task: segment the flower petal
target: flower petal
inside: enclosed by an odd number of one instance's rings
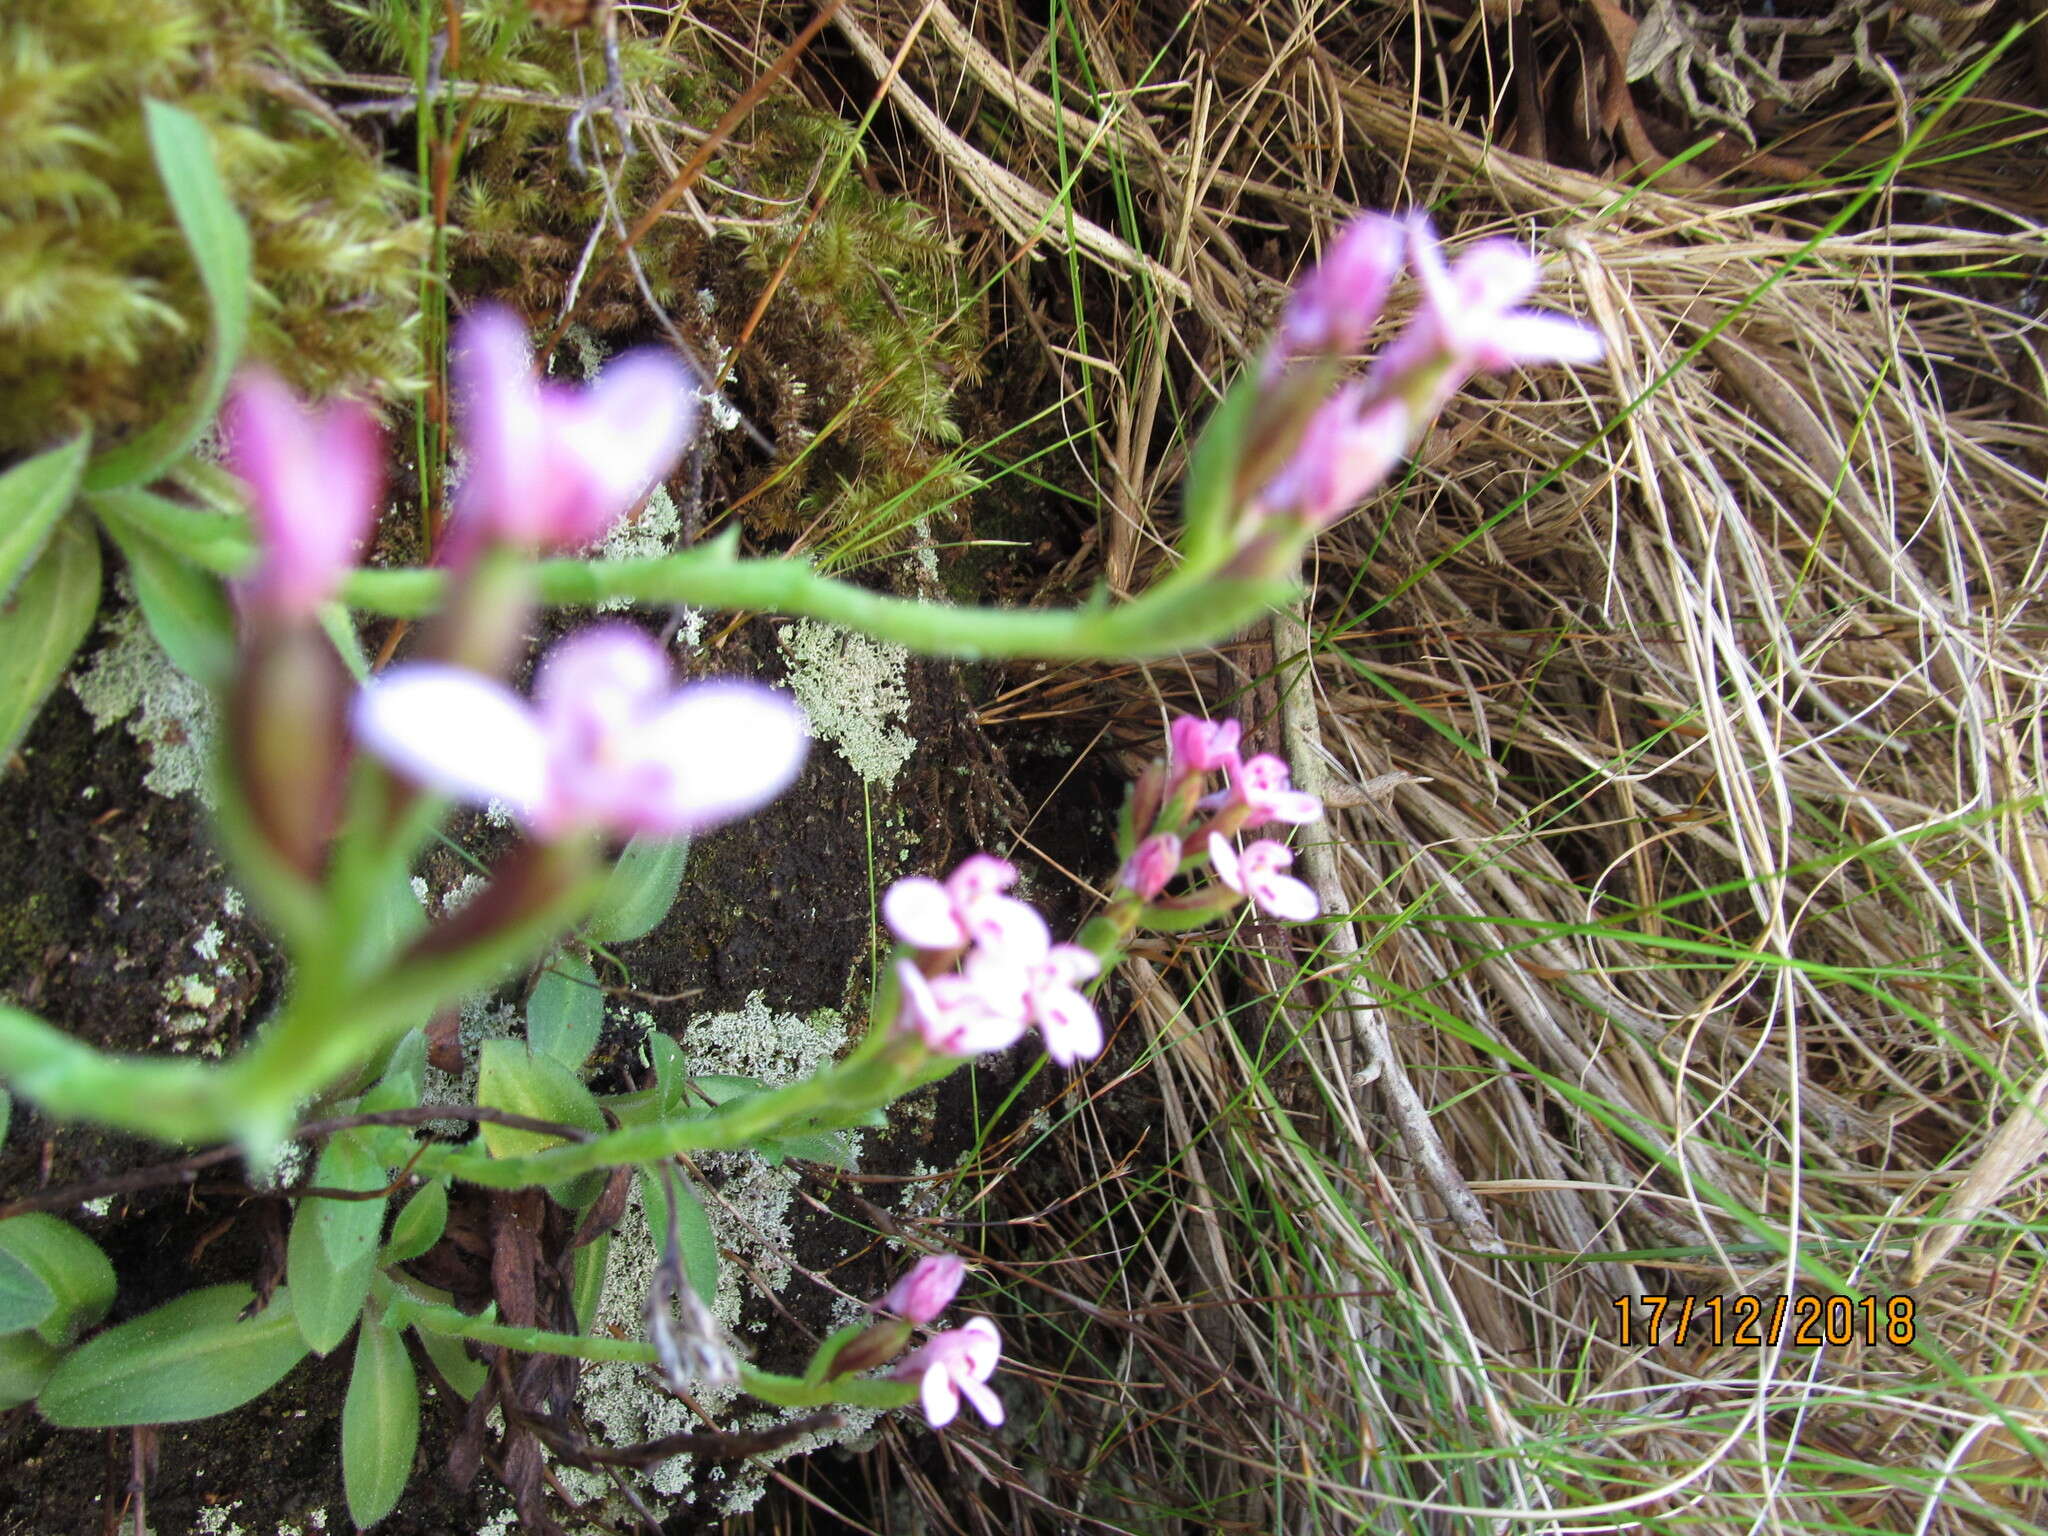
[[[895,881],[883,895],[882,914],[886,925],[897,940],[923,950],[951,950],[968,942],[955,914],[953,902],[945,887],[927,877],[911,877]]]
[[[1034,1009],[1048,1055],[1058,1066],[1071,1067],[1081,1060],[1091,1060],[1100,1055],[1104,1044],[1103,1032],[1098,1018],[1088,999],[1082,993],[1067,987],[1052,987],[1041,990],[1034,1000]]]
[[[532,818],[546,802],[548,785],[548,743],[531,708],[501,684],[466,670],[430,663],[400,665],[364,686],[353,711],[354,731],[367,748],[404,775],[432,789],[476,804],[500,799],[524,818]]]
[[[665,764],[671,773],[662,805],[649,808],[651,817],[673,832],[698,832],[748,814],[777,797],[798,775],[810,744],[801,710],[787,694],[756,684],[729,681],[692,684],[680,690],[671,703],[643,727],[635,755]]]
[[[957,1383],[943,1363],[932,1363],[923,1373],[920,1390],[922,1404],[928,1421],[933,1428],[941,1428],[951,1422],[958,1412],[960,1404],[960,1393]]]
[[[1554,363],[1587,364],[1598,362],[1604,355],[1604,342],[1598,330],[1560,315],[1537,311],[1517,311],[1500,317],[1483,337],[1478,338],[1472,355],[1475,366],[1495,371]]]
[[[512,309],[491,304],[471,312],[458,329],[452,361],[465,466],[454,507],[468,541],[487,536],[517,543],[537,543],[545,514],[543,466],[547,443],[539,384],[533,368],[526,327]]]
[[[1243,895],[1245,889],[1239,860],[1235,848],[1219,833],[1210,833],[1209,850],[1212,867],[1218,879],[1227,887]]]
[[[963,1379],[956,1383],[957,1389],[974,1407],[987,1424],[993,1427],[1003,1424],[1005,1417],[1005,1410],[999,1397],[989,1388],[978,1381]]]
[[[546,541],[565,549],[584,546],[603,535],[675,466],[695,426],[698,410],[697,392],[690,372],[675,356],[645,347],[619,358],[588,388],[561,397],[550,395],[546,405],[553,445],[563,454],[560,470],[565,479],[552,524],[545,532]]]

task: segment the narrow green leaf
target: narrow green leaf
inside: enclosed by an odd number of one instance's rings
[[[276,1290],[269,1306],[245,1321],[238,1316],[255,1298],[246,1285],[220,1285],[192,1292],[90,1340],[66,1356],[37,1399],[41,1414],[54,1425],[79,1428],[191,1421],[227,1412],[257,1397],[281,1380],[307,1353],[286,1287]]]
[[[60,516],[67,510],[75,497],[90,440],[89,433],[18,464],[0,476],[0,600],[8,596],[39,553]]]
[[[689,1180],[678,1174],[670,1182],[680,1195],[676,1212],[677,1238],[686,1274],[693,1288],[707,1304],[716,1298],[719,1267],[719,1247],[708,1217]],[[664,1192],[664,1181],[652,1167],[638,1170],[642,1200],[657,1253],[665,1246],[668,1204]]]
[[[555,1060],[574,1072],[581,1067],[594,1047],[603,1024],[604,995],[588,960],[560,951],[549,960],[526,1003],[527,1042],[536,1051]]]
[[[238,510],[228,511],[192,505],[140,486],[92,492],[88,498],[95,512],[106,521],[119,523],[217,576],[230,577],[245,574],[254,561],[256,553],[247,516]]]
[[[404,1263],[425,1253],[439,1241],[445,1229],[448,1207],[447,1187],[442,1180],[434,1180],[415,1193],[401,1209],[394,1223],[391,1237],[379,1256],[380,1267]]]
[[[32,1331],[0,1335],[0,1412],[34,1399],[49,1379],[62,1357],[62,1352],[52,1347]]]
[[[593,941],[608,944],[629,942],[645,936],[661,922],[676,901],[691,844],[687,837],[662,841],[645,836],[633,838],[622,853],[582,929]]]
[[[858,1165],[844,1131],[814,1131],[767,1139],[758,1144],[757,1150],[774,1166],[789,1158],[818,1163],[850,1171]]]
[[[415,1333],[427,1355],[451,1389],[466,1400],[471,1399],[487,1380],[488,1373],[485,1366],[468,1353],[464,1341],[458,1338],[415,1327]]]
[[[235,627],[232,613],[219,581],[108,509],[127,493],[110,492],[88,498],[126,559],[139,606],[155,638],[175,665],[196,681],[218,688],[229,676],[235,657]]]
[[[686,1060],[681,1047],[673,1038],[659,1031],[652,1031],[648,1038],[648,1047],[656,1075],[656,1095],[661,1119],[666,1120],[683,1110],[689,1102],[689,1079]]]
[[[0,1143],[4,1143],[11,1122],[12,1100],[11,1095],[4,1090],[0,1088]]]
[[[0,1252],[0,1334],[39,1328],[57,1308],[57,1297],[35,1272],[11,1254]]]
[[[101,558],[97,537],[89,526],[74,520],[61,523],[42,552],[0,609],[0,763],[9,756],[27,733],[49,692],[63,675],[98,611],[101,588]]]
[[[55,1306],[35,1323],[16,1326],[37,1326],[46,1342],[57,1348],[67,1347],[85,1330],[103,1318],[113,1302],[117,1281],[111,1264],[96,1242],[59,1218],[46,1213],[30,1213],[0,1221],[0,1253],[26,1270],[50,1293]]]
[[[298,1325],[305,1344],[324,1355],[340,1343],[355,1324],[365,1302],[376,1260],[387,1199],[341,1200],[315,1197],[300,1199],[287,1243],[287,1276],[296,1301]],[[314,1185],[354,1191],[378,1190],[389,1182],[383,1164],[358,1133],[345,1131],[332,1137],[315,1164]]]
[[[345,1493],[350,1515],[360,1530],[375,1524],[395,1508],[411,1476],[420,1423],[420,1402],[416,1374],[400,1333],[373,1318],[360,1330],[342,1417],[342,1456]]]
[[[191,446],[214,418],[245,343],[251,293],[251,245],[247,228],[236,210],[219,171],[206,127],[188,112],[156,100],[144,100],[146,126],[155,164],[210,303],[209,354],[197,388],[183,409],[92,462],[85,471],[86,488],[100,491],[155,480]]]
[[[1257,370],[1247,370],[1212,411],[1192,451],[1184,484],[1184,527],[1180,546],[1188,561],[1197,567],[1221,556],[1229,543],[1231,523],[1241,510],[1232,504],[1235,482],[1248,449],[1248,439],[1259,392]]]
[[[588,1333],[602,1297],[609,1255],[612,1244],[612,1233],[603,1233],[574,1252],[572,1260],[572,1298],[578,1333]]]

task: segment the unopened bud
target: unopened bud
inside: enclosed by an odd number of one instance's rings
[[[347,714],[351,683],[329,640],[317,626],[256,618],[228,699],[229,764],[239,793],[265,842],[282,862],[308,880],[318,879],[342,813],[349,758]]]
[[[874,1324],[857,1335],[840,1348],[826,1367],[824,1379],[829,1380],[870,1370],[895,1360],[907,1346],[912,1335],[912,1324],[899,1319],[891,1319]]]

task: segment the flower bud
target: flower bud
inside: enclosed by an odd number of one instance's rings
[[[966,1271],[965,1263],[952,1255],[928,1255],[918,1260],[875,1305],[877,1310],[898,1316],[913,1324],[924,1325],[934,1321],[951,1303],[958,1291]]]
[[[1134,892],[1143,901],[1150,902],[1158,896],[1177,873],[1182,854],[1181,840],[1172,833],[1161,833],[1148,838],[1138,847],[1119,873],[1118,883]]]
[[[826,1367],[824,1379],[832,1380],[870,1370],[895,1360],[910,1342],[913,1326],[907,1321],[891,1319],[877,1323],[858,1334],[839,1349]]]
[[[317,880],[342,813],[349,759],[347,714],[352,683],[326,635],[316,626],[258,616],[253,622],[227,702],[228,765],[238,791],[264,841],[284,864],[308,880]]]

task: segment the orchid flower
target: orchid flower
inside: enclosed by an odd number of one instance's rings
[[[1018,872],[1010,863],[981,852],[968,857],[943,883],[921,876],[895,881],[883,896],[882,910],[885,922],[898,940],[928,953],[954,951],[979,942],[1002,950],[1022,941],[1028,948],[1045,925],[1027,904],[1001,894],[1017,881]]]
[[[1217,809],[1232,830],[1258,827],[1274,821],[1300,825],[1318,819],[1322,813],[1321,802],[1316,796],[1292,789],[1288,764],[1273,754],[1260,754],[1231,767],[1229,789],[1206,797],[1200,804],[1206,809]]]
[[[999,964],[978,953],[970,954],[964,971],[927,978],[910,959],[898,960],[896,968],[902,1002],[897,1029],[917,1035],[930,1050],[949,1056],[976,1056],[1007,1048],[1023,1035],[1028,1025],[1023,1002],[1023,982],[1016,968]]]
[[[1075,944],[1057,944],[1026,968],[1023,1000],[1027,1019],[1038,1027],[1049,1057],[1057,1065],[1067,1068],[1100,1055],[1104,1045],[1104,1033],[1092,1003],[1076,984],[1099,975],[1102,964],[1092,952]]]
[[[524,325],[512,311],[494,305],[474,312],[459,328],[453,360],[460,428],[468,465],[455,497],[447,554],[455,564],[468,560],[485,541],[572,551],[590,545],[636,505],[675,465],[695,426],[699,400],[689,371],[678,359],[658,349],[639,349],[614,360],[594,383],[580,388],[539,380],[534,372]]]
[[[956,1417],[964,1396],[990,1426],[998,1426],[1005,1420],[1002,1401],[984,1385],[994,1372],[1001,1350],[1000,1336],[991,1320],[976,1316],[961,1327],[934,1335],[925,1344],[902,1359],[890,1374],[897,1380],[919,1380],[922,1405],[932,1428],[942,1428]]]
[[[353,714],[357,735],[373,752],[411,779],[471,803],[504,802],[538,839],[555,840],[581,831],[672,836],[702,831],[750,813],[782,793],[800,769],[808,745],[801,711],[785,694],[751,683],[721,680],[672,688],[668,662],[657,643],[631,625],[615,623],[590,627],[560,642],[541,663],[532,704],[490,677],[435,663],[402,664],[364,687]]]
[[[254,369],[241,375],[221,415],[226,466],[248,485],[262,556],[258,570],[238,587],[239,600],[251,610],[293,620],[310,619],[335,592],[374,524],[384,476],[381,435],[367,407],[342,401],[310,414],[274,374]]]
[[[875,1304],[876,1310],[891,1314],[919,1326],[927,1325],[941,1315],[955,1298],[966,1272],[966,1263],[953,1255],[926,1255],[918,1260]]]
[[[1293,851],[1275,840],[1258,840],[1246,847],[1241,854],[1221,834],[1211,834],[1209,847],[1212,865],[1219,879],[1232,890],[1249,898],[1255,908],[1272,916],[1291,921],[1308,921],[1317,915],[1321,907],[1317,895],[1307,884],[1280,872],[1293,863]]]
[[[1213,722],[1197,716],[1183,715],[1174,719],[1169,728],[1170,757],[1177,776],[1192,773],[1204,773],[1233,765],[1238,759],[1237,749],[1241,734],[1241,724],[1235,720]]]

